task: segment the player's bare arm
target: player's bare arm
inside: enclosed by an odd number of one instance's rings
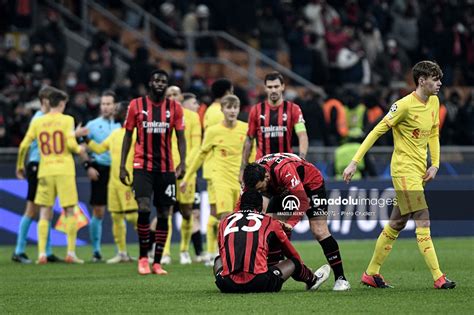
[[[133,131],[126,130],[124,135],[122,149],[121,155],[120,172],[119,174],[120,180],[124,185],[130,186],[131,184],[130,179],[130,175],[126,169],[126,161],[131,147]]]
[[[242,158],[241,166],[240,171],[239,178],[239,182],[242,183],[243,176],[243,172],[248,163],[252,147],[252,143],[254,139],[253,137],[247,136],[243,147]]]
[[[348,166],[347,166],[343,172],[343,180],[347,183],[349,183],[351,180],[357,169],[357,162],[353,161],[351,161]]]
[[[299,156],[304,159],[305,159],[307,154],[309,143],[309,142],[306,130],[303,130],[296,133],[298,138],[299,148]]]

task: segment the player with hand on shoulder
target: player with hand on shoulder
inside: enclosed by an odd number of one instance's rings
[[[303,262],[300,256],[289,240],[280,222],[262,213],[262,195],[255,190],[247,190],[242,194],[239,210],[223,218],[220,224],[218,238],[219,255],[215,261],[214,267],[215,283],[222,293],[279,292],[284,282],[291,276],[296,281],[305,282],[307,290],[316,290],[328,279],[330,272],[330,265],[324,265],[313,273]],[[269,253],[269,242],[277,242],[284,253],[285,259],[272,266],[267,266],[267,257]]]
[[[99,143],[93,140],[88,141],[88,146],[90,150],[97,154],[102,154],[108,151],[111,159],[110,168],[110,174],[107,185],[107,204],[112,220],[112,231],[117,249],[117,255],[107,260],[107,264],[112,264],[126,262],[132,262],[133,258],[128,253],[126,245],[126,220],[136,228],[138,216],[138,206],[134,198],[131,186],[125,185],[121,182],[119,177],[120,169],[120,163],[122,148],[122,143],[125,132],[125,128],[123,127],[118,129],[114,129],[106,139]],[[124,122],[127,111],[127,104],[124,102],[115,104],[115,122],[119,124]],[[132,146],[126,162],[126,167],[130,174],[132,182],[134,148],[136,135],[134,134],[132,138]]]
[[[21,176],[24,171],[23,167],[26,153],[32,141],[37,140],[40,152],[40,159],[38,175],[38,187],[34,203],[40,205],[40,219],[38,225],[38,264],[47,264],[46,245],[53,205],[56,197],[59,197],[60,206],[65,209],[66,219],[67,249],[66,263],[85,263],[77,257],[75,252],[77,232],[77,220],[74,216],[74,207],[78,202],[73,153],[80,154],[83,160],[88,160],[85,150],[77,143],[74,132],[74,118],[63,114],[68,98],[67,94],[62,91],[54,89],[49,95],[50,112],[32,122],[19,148],[17,164],[17,174]]]

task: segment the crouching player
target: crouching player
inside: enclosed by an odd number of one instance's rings
[[[241,197],[239,210],[225,217],[220,223],[218,237],[219,256],[215,259],[214,270],[217,287],[224,293],[273,292],[279,292],[283,284],[290,276],[297,281],[306,283],[306,290],[315,290],[328,279],[330,272],[330,265],[323,265],[314,273],[303,263],[300,256],[289,240],[280,222],[262,213],[262,195],[255,190],[247,190]],[[266,263],[269,249],[269,242],[278,241],[287,259],[269,267]]]
[[[122,183],[119,178],[122,143],[125,131],[123,127],[113,131],[103,142],[99,144],[94,141],[88,143],[89,149],[94,152],[100,154],[110,150],[111,160],[111,175],[108,182],[108,193],[107,200],[108,208],[111,214],[112,222],[112,229],[115,242],[117,246],[118,252],[116,256],[108,260],[107,263],[111,264],[123,262],[131,262],[133,259],[129,256],[126,246],[126,227],[125,220],[131,223],[136,230],[138,215],[138,206],[135,200],[131,186],[127,186]],[[127,107],[127,103],[119,103],[116,112],[116,121],[123,123],[126,115]],[[126,166],[130,174],[132,174],[133,164],[135,134],[132,138],[131,153],[128,154]],[[131,177],[130,183],[134,180]]]

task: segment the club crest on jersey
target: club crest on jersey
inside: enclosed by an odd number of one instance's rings
[[[166,110],[166,118],[170,118],[171,115],[169,110]]]
[[[287,121],[287,114],[285,113],[282,114],[282,119],[283,121]]]

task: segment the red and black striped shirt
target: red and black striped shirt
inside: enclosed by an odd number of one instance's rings
[[[272,106],[266,101],[252,107],[249,116],[249,125],[247,135],[252,138],[257,138],[257,151],[256,160],[265,155],[272,153],[292,152],[292,137],[294,126],[298,123],[305,123],[300,107],[297,104],[287,101],[277,106]]]
[[[137,127],[137,139],[135,147],[134,166],[135,169],[142,169],[150,171],[163,172],[175,172],[174,168],[172,156],[171,140],[172,130],[184,130],[183,110],[180,104],[172,100],[166,99],[159,103],[155,103],[147,96],[134,99],[130,102],[124,126],[128,131],[133,131]]]
[[[218,237],[219,253],[222,260],[223,268],[221,275],[226,276],[230,275],[235,282],[242,283],[250,281],[255,275],[267,272],[268,268],[267,261],[270,240],[275,237],[281,244],[282,250],[286,257],[294,257],[301,260],[300,256],[289,240],[280,223],[268,216],[254,211],[240,210],[225,217],[220,223]]]

